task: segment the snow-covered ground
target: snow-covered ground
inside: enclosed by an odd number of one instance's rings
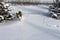
[[[15,5],[17,6],[12,6],[9,8],[13,10],[10,12],[15,13],[19,11],[19,10],[22,11],[23,15],[23,18],[21,23],[19,20],[15,20],[2,24],[0,24],[0,40],[60,40],[60,20],[59,20],[49,17],[48,10],[48,6],[42,5],[35,6],[31,5],[29,6],[25,6]]]

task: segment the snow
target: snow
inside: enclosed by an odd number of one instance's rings
[[[10,8],[8,8],[13,10],[10,12],[14,12],[12,13],[14,14],[20,10],[21,10],[23,14],[23,18],[21,23],[19,20],[15,20],[9,21],[5,23],[1,24],[3,23],[0,23],[0,40],[60,40],[60,20],[49,17],[48,10],[49,7],[45,5],[40,5],[36,6],[32,5],[28,6],[27,5],[25,6],[21,5],[23,6],[18,5],[14,6],[10,6]]]

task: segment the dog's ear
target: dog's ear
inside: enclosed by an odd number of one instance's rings
[[[20,10],[19,13],[22,13]]]

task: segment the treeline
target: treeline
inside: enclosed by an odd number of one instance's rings
[[[26,5],[24,4],[28,5],[32,4],[33,5],[38,5],[39,4],[50,5],[54,3],[46,3],[34,2],[15,2],[11,1],[13,2],[5,2],[7,3],[18,4],[22,4]]]

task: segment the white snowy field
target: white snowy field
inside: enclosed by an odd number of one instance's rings
[[[60,40],[60,20],[59,20],[49,17],[48,10],[48,6],[42,5],[35,6],[31,5],[29,6],[25,6],[15,5],[17,6],[12,6],[9,8],[13,10],[10,12],[15,13],[19,11],[19,10],[22,11],[23,15],[23,18],[21,23],[19,20],[15,20],[2,24],[0,22],[0,40]]]

